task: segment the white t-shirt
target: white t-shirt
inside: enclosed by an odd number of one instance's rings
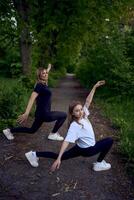
[[[81,124],[79,124],[75,121],[72,122],[68,130],[67,135],[65,139],[65,141],[72,143],[75,143],[75,141],[77,145],[82,148],[86,148],[92,146],[96,145],[95,144],[95,137],[93,129],[91,124],[89,120],[88,119],[88,115],[90,114],[89,111],[85,105],[83,108],[85,114],[84,118],[83,118],[78,122]]]

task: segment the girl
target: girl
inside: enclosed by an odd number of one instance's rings
[[[91,91],[89,95],[87,96],[86,101],[84,107],[81,106],[83,105],[79,102],[75,102],[71,105],[69,107],[69,114],[70,126],[68,130],[67,135],[62,145],[60,150],[59,155],[53,152],[35,152],[31,151],[25,154],[26,157],[30,163],[33,167],[38,167],[38,163],[39,157],[51,158],[56,159],[51,168],[52,171],[55,171],[55,169],[59,169],[62,160],[64,160],[72,158],[79,156],[88,157],[95,155],[99,153],[97,160],[93,165],[93,170],[98,171],[107,170],[111,168],[111,165],[104,160],[104,158],[110,149],[114,141],[110,138],[106,138],[101,140],[97,142],[95,142],[95,138],[93,129],[91,124],[88,119],[89,112],[88,109],[92,101],[96,88],[100,86],[105,84],[105,81],[98,81],[94,86]],[[70,143],[76,143],[77,144],[67,151],[65,151]]]
[[[57,140],[62,141],[64,138],[57,132],[62,125],[66,119],[66,113],[57,111],[51,111],[51,92],[47,85],[48,81],[48,74],[51,68],[51,64],[49,64],[47,69],[41,68],[40,67],[37,71],[37,82],[29,100],[27,107],[24,114],[20,115],[18,118],[18,122],[21,124],[27,121],[28,117],[34,102],[36,99],[36,104],[35,119],[31,127],[32,128],[24,127],[19,127],[8,129],[3,130],[3,132],[7,139],[12,140],[14,139],[14,133],[22,132],[23,133],[30,133],[30,134],[34,133],[39,129],[43,122],[49,122],[56,121],[55,125],[51,133],[49,134],[48,139],[53,140]]]

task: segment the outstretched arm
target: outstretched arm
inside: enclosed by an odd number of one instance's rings
[[[102,81],[98,81],[93,87],[86,99],[85,105],[88,109],[92,101],[94,94],[96,90],[96,88],[97,88],[105,84],[105,80],[100,80]]]
[[[19,122],[21,124],[25,122],[26,122],[27,119],[32,108],[34,102],[38,95],[38,93],[34,92],[33,91],[28,102],[25,113],[24,113],[18,117],[17,122]]]
[[[61,162],[61,158],[63,154],[67,148],[69,144],[70,143],[66,141],[65,140],[62,144],[58,157],[52,165],[51,167],[51,171],[56,171],[54,170],[59,169]]]

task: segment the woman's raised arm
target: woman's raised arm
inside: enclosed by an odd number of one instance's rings
[[[52,66],[49,62],[47,69],[48,74],[51,69]]]

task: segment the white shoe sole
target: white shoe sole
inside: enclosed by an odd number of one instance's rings
[[[29,162],[31,166],[36,167],[40,166],[39,165],[38,163],[33,163],[30,159],[28,154],[26,153],[25,152],[25,156]]]
[[[48,135],[48,138],[49,140],[62,141],[64,140],[64,138],[59,136],[60,137],[56,136],[55,137],[52,135]]]
[[[14,136],[13,135],[9,135],[4,129],[3,132],[3,133],[8,140],[13,140],[14,138]]]
[[[105,171],[110,169],[112,167],[110,166],[109,168],[97,169],[93,168],[94,171]]]
[[[48,137],[48,140],[59,141],[63,141],[64,139],[51,138]]]

